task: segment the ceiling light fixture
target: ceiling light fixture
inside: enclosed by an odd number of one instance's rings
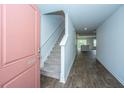
[[[84,30],[86,31],[87,29],[85,26]]]

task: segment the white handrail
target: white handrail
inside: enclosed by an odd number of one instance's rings
[[[60,43],[60,46],[64,46],[66,43],[68,39],[68,36],[65,34],[62,39]]]
[[[59,29],[60,29],[62,25],[63,28],[63,25],[64,27],[63,22],[61,22],[54,32],[53,32],[47,40],[41,47],[41,48],[45,46],[47,43],[54,35],[58,30]]]

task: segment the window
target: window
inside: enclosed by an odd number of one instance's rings
[[[96,47],[96,39],[94,39],[93,42],[93,46]]]
[[[78,39],[78,40],[77,44],[78,42],[77,46],[80,50],[81,46],[82,45],[87,45],[87,40],[85,39]]]
[[[87,45],[87,40],[82,40],[82,45]]]

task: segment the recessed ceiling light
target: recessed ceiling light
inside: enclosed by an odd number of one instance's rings
[[[87,30],[86,26],[84,29],[85,30]]]

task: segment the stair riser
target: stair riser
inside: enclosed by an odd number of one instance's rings
[[[54,65],[58,64],[56,65],[61,64],[61,60],[59,56],[58,60],[56,57],[51,57],[51,55],[45,63],[56,64]]]
[[[60,73],[60,66],[59,68],[52,70],[54,69],[50,69],[46,68],[41,69],[41,71],[43,71],[51,73]],[[56,64],[55,66],[57,66]]]
[[[54,65],[47,62],[45,63],[44,64],[44,68],[41,69],[44,71],[56,72],[60,72],[60,67],[61,69],[60,65]]]
[[[61,54],[59,53],[53,53],[47,58],[51,57],[55,57],[56,58],[61,57]]]
[[[54,62],[48,61],[50,62],[46,62],[47,64],[54,65],[58,65],[58,66],[62,64],[58,62]]]
[[[59,50],[54,50],[56,51],[51,51],[51,54],[49,55],[56,54],[60,54],[62,52]]]
[[[62,54],[58,52],[53,52],[48,56],[53,56],[58,57]]]
[[[56,47],[55,49],[54,47],[52,51],[61,50],[61,48],[60,47]]]
[[[51,73],[44,71],[42,71],[41,74],[48,77],[59,79],[60,78],[59,74],[60,76],[60,73]]]
[[[52,57],[50,56],[47,61],[61,61],[60,57],[56,58],[57,57]]]

